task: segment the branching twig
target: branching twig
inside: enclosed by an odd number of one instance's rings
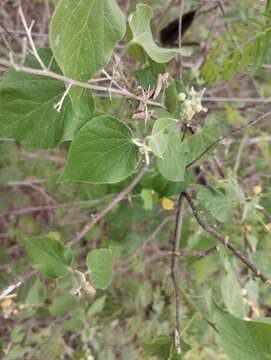
[[[109,88],[107,87],[99,86],[92,83],[95,82],[95,79],[91,80],[91,82],[87,83],[72,79],[62,75],[55,73],[50,70],[46,69],[36,69],[20,65],[4,59],[0,59],[0,65],[1,65],[15,69],[16,71],[23,72],[31,74],[36,75],[53,78],[53,79],[62,81],[74,86],[79,86],[79,87],[98,91],[103,92],[109,92]],[[113,93],[140,101],[144,101],[143,98],[132,93],[125,89],[118,89],[111,87],[110,92]],[[165,106],[161,103],[149,100],[145,100],[147,104],[160,107],[164,107]]]
[[[172,252],[173,254],[171,262],[171,276],[174,290],[175,300],[175,329],[174,333],[175,341],[175,345],[177,353],[179,354],[181,353],[180,332],[180,325],[179,302],[180,304],[179,288],[177,274],[177,270],[178,263],[177,258],[174,254],[179,252],[182,229],[182,225],[184,212],[184,207],[185,203],[184,200],[185,198],[182,192],[179,196],[176,215],[176,221],[175,226],[174,237],[172,247]]]
[[[28,27],[25,17],[22,10],[22,7],[20,6],[18,11],[23,25],[26,32],[27,37],[29,41],[32,52],[35,57],[43,70],[47,70],[45,65],[39,55],[33,40],[31,33],[34,22],[31,23],[30,27]]]
[[[192,251],[179,250],[179,251],[174,253],[173,255],[176,257],[193,257],[202,258],[207,256],[217,251],[218,251],[219,247],[216,245],[206,250]]]
[[[213,226],[205,222],[205,220],[201,213],[198,211],[196,206],[194,202],[187,192],[184,192],[184,196],[189,204],[196,219],[200,226],[206,231],[213,236],[232,253],[242,261],[254,274],[257,277],[267,284],[271,284],[271,279],[265,276],[262,272],[257,269],[255,265],[230,243],[229,237],[222,234]]]
[[[97,214],[94,216],[92,218],[76,236],[76,237],[67,244],[71,246],[75,244],[83,238],[93,227],[95,225],[109,212],[120,202],[126,198],[129,193],[138,183],[145,173],[146,170],[148,166],[144,165],[138,173],[130,183],[105,207]]]
[[[186,166],[186,170],[193,166],[196,163],[210,150],[217,144],[221,142],[229,137],[246,129],[250,127],[254,126],[259,123],[270,118],[271,114],[271,111],[268,112],[262,115],[256,119],[250,121],[245,125],[241,127],[237,128],[233,130],[228,134],[221,136],[216,140],[208,146],[204,150],[199,156]]]

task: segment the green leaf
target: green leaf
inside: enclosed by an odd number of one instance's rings
[[[168,336],[160,336],[148,342],[144,342],[140,344],[144,350],[145,355],[149,356],[150,357],[155,356],[160,358],[164,360],[168,360],[169,358],[173,360],[183,359],[183,354],[189,350],[190,349],[189,345],[188,345],[181,340],[182,354],[177,354],[175,347],[173,338]]]
[[[153,127],[149,142],[149,146],[154,154],[158,157],[159,157],[163,159],[163,155],[167,149],[168,146],[170,133],[176,133],[177,129],[177,122],[173,119],[163,118],[156,120],[156,121]]]
[[[112,281],[113,263],[113,255],[111,251],[107,249],[98,249],[92,251],[88,253],[86,261],[90,274],[91,283],[92,283],[94,287],[101,289],[106,289],[110,285]]]
[[[64,75],[82,81],[87,81],[102,69],[109,61],[115,44],[125,35],[125,18],[114,0],[60,0],[58,3],[50,25],[50,43],[55,57]]]
[[[220,131],[218,123],[214,118],[209,118],[205,125],[202,129],[198,130],[193,136],[188,137],[187,141],[189,149],[189,155],[187,161],[187,165],[188,165],[195,161],[192,166],[194,166],[198,164],[205,159],[207,155],[214,150],[217,141],[220,135]]]
[[[37,148],[55,148],[62,140],[71,140],[78,129],[88,120],[93,116],[95,110],[95,106],[93,98],[89,90],[76,87],[71,87],[70,94],[74,103],[72,103],[69,96],[65,97],[60,113],[54,107],[61,99],[65,91],[65,86],[63,82],[42,76],[24,73],[13,70],[8,70],[4,75],[0,87],[0,135],[21,141],[30,147]],[[40,49],[39,54],[45,64],[50,65],[50,69],[57,73],[61,73],[55,61],[52,61],[52,52],[48,49]],[[28,56],[25,65],[35,69],[40,69],[40,65],[36,61],[33,56]]]
[[[155,88],[158,80],[159,74],[163,74],[166,72],[165,65],[160,64],[156,63],[150,59],[149,58],[149,63],[150,63],[147,67],[140,69],[134,71],[133,73],[140,85],[147,91],[151,88]]]
[[[184,181],[185,171],[185,167],[187,162],[188,150],[187,144],[185,142],[181,142],[181,139],[177,135],[173,133],[169,133],[168,140],[168,146],[166,150],[163,155],[163,159],[159,158],[157,160],[157,166],[159,171],[163,177],[170,181]]]
[[[217,325],[222,345],[230,360],[269,360],[271,357],[271,324],[264,322],[248,321],[242,320],[228,313],[216,305]]]
[[[51,315],[56,316],[63,316],[69,312],[72,308],[75,308],[77,300],[77,298],[73,295],[67,293],[57,296],[55,296],[52,303],[49,307],[49,311]]]
[[[141,197],[143,201],[143,208],[146,210],[151,210],[153,207],[153,199],[154,191],[151,189],[145,189],[143,188],[141,192]]]
[[[4,355],[4,348],[2,340],[0,338],[0,356]]]
[[[12,331],[10,336],[12,343],[17,344],[21,343],[26,334],[24,328],[20,326],[16,326]]]
[[[94,116],[95,110],[95,102],[90,90],[74,86],[69,90],[69,96],[71,101],[71,105],[66,107],[64,132],[62,137],[62,141],[67,140],[72,140],[75,134],[88,120]]]
[[[61,180],[82,181],[96,183],[116,183],[130,176],[136,170],[138,163],[138,147],[132,141],[132,133],[130,128],[116,118],[106,115],[102,115],[94,118],[82,127],[76,135],[71,147],[69,154],[68,162]]]
[[[179,93],[183,93],[187,96],[188,94],[186,89],[182,82],[173,79],[173,80],[170,81],[169,86],[165,89],[164,98],[165,105],[167,109],[171,114],[177,118],[179,118],[181,113],[182,113],[183,107],[183,103],[181,103],[178,99],[178,95]]]
[[[176,116],[179,109],[178,95],[176,87],[175,80],[171,80],[168,87],[165,90],[165,105],[168,111],[175,116]]]
[[[231,263],[227,263],[226,270],[226,275],[222,278],[221,283],[221,290],[223,299],[226,307],[229,312],[234,315],[243,318],[246,314],[246,312],[245,307],[243,302],[243,298],[241,294],[241,287],[234,273],[230,264]]]
[[[6,71],[1,82],[0,93],[0,106],[1,110],[0,117],[0,135],[4,136],[25,142],[29,146],[39,148],[49,148],[57,146],[61,140],[64,123],[64,114],[67,103],[65,102],[61,112],[59,113],[54,109],[54,105],[60,100],[65,90],[64,83],[50,78],[18,72],[12,69]],[[40,54],[44,62],[47,63],[51,60],[51,55],[50,51],[43,50]],[[40,66],[34,61],[33,57],[28,57],[26,65],[36,69]],[[54,63],[51,70],[56,71],[56,67]]]
[[[167,197],[178,194],[183,191],[185,191],[191,180],[191,174],[188,172],[186,172],[184,181],[176,182],[169,181],[162,176],[158,173],[152,180],[152,187],[155,192],[159,194],[160,197]]]
[[[106,299],[107,296],[105,295],[95,300],[88,309],[87,312],[87,316],[92,317],[96,315],[102,311],[104,307]]]
[[[72,263],[73,257],[72,251],[68,248],[66,248],[58,241],[52,238],[44,236],[39,237],[34,237],[26,239],[25,242],[26,249],[30,258],[31,263],[34,268],[39,271],[45,276],[51,278],[58,278],[64,276],[67,272]]]
[[[210,212],[214,218],[221,222],[226,222],[230,217],[232,213],[233,209],[233,201],[232,197],[228,193],[224,194],[223,192],[211,187],[205,188],[207,187],[203,187],[198,191],[197,197],[199,201],[206,209],[210,211]]]
[[[144,4],[138,4],[134,13],[132,13],[129,19],[129,24],[132,34],[132,39],[129,44],[133,46],[134,45],[138,45],[142,47],[149,57],[153,60],[158,63],[164,63],[168,62],[174,58],[179,53],[183,51],[179,49],[172,49],[162,48],[156,45],[153,39],[150,24],[153,14],[152,8]]]
[[[31,286],[28,291],[27,294],[25,301],[26,304],[35,305],[39,305],[43,303],[45,299],[45,289],[43,284],[38,280],[36,280]]]

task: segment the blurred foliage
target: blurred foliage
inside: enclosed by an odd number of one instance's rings
[[[16,296],[0,301],[0,354],[8,351],[7,360],[18,359],[126,360],[182,358],[186,360],[227,360],[232,350],[227,342],[221,340],[214,327],[226,334],[232,327],[245,326],[243,319],[250,319],[254,337],[260,336],[271,315],[271,295],[269,286],[264,286],[222,247],[218,252],[203,258],[183,257],[179,263],[181,302],[181,334],[184,353],[181,357],[171,352],[174,317],[174,302],[170,271],[170,257],[159,255],[171,252],[177,194],[188,187],[197,193],[197,203],[207,220],[229,235],[231,242],[253,260],[259,269],[271,277],[270,259],[271,253],[270,235],[271,231],[270,126],[269,122],[258,127],[246,129],[242,134],[247,139],[240,155],[241,137],[227,138],[214,153],[222,162],[225,177],[218,176],[218,170],[205,157],[201,169],[209,185],[202,185],[195,171],[187,172],[184,181],[172,182],[163,178],[155,167],[148,171],[126,200],[120,203],[86,235],[80,245],[74,247],[74,263],[79,271],[84,271],[86,254],[97,247],[110,249],[114,259],[113,284],[105,291],[98,289],[94,298],[86,291],[76,295],[68,292],[64,279],[49,281],[40,274],[35,274],[16,291]],[[63,144],[56,150],[33,150],[24,148],[17,142],[0,139],[0,242],[0,289],[30,270],[23,240],[39,233],[59,243],[55,246],[65,254],[64,245],[71,241],[88,220],[124,188],[129,179],[117,184],[98,185],[81,183],[61,183],[57,180],[63,171],[68,144]],[[208,44],[208,56],[201,72],[185,67],[184,82],[195,86],[220,81],[217,87],[211,87],[213,96],[246,97],[269,97],[271,93],[270,72],[268,61],[270,57],[269,39],[263,54],[259,49],[254,35],[261,38],[262,28],[270,38],[269,17],[263,15],[265,6],[249,0],[245,1],[230,1],[229,11],[218,17],[216,31],[211,29],[208,17],[199,15],[185,36],[183,41]],[[211,103],[209,111],[224,133],[235,127],[243,126],[256,113],[265,111],[265,103],[247,105],[240,101],[216,106]],[[188,209],[183,226],[182,248],[188,251],[204,250],[215,244],[213,239],[199,227]],[[154,10],[154,20],[161,18],[160,28],[176,18],[176,7],[160,18],[169,2],[165,0],[145,0]],[[143,88],[158,81],[157,75],[150,60],[146,67],[137,68],[134,75]],[[118,114],[122,101],[115,96],[111,99],[99,97],[96,103],[96,112]],[[244,44],[248,38],[239,33],[242,29],[251,31],[250,44],[253,57],[243,60],[246,66],[235,68],[241,56],[247,56]],[[128,114],[134,105],[132,101],[125,106],[121,115],[131,126],[136,127]],[[161,229],[151,241],[147,240],[162,223]],[[193,53],[194,59],[200,55],[200,49],[196,47]],[[167,116],[166,110],[157,110],[158,116]],[[191,8],[199,6],[201,1],[191,1]],[[231,60],[226,60],[229,49],[234,51]],[[260,328],[258,333],[252,326],[258,322]],[[131,10],[140,2],[131,1]],[[224,33],[225,24],[231,29]],[[128,4],[120,1],[122,9]],[[175,71],[170,63],[169,70]],[[239,360],[231,355],[230,359]]]

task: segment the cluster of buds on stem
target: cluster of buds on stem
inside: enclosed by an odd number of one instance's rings
[[[190,91],[188,91],[188,95],[182,92],[178,94],[178,100],[183,103],[183,110],[182,115],[187,122],[191,121],[194,115],[201,112],[202,111],[207,113],[208,109],[202,106],[202,98],[206,89],[205,88],[201,90],[198,92],[195,91],[193,87],[192,86]]]

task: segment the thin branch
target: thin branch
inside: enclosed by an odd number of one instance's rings
[[[219,138],[209,145],[204,150],[199,156],[187,165],[186,166],[186,170],[188,169],[196,163],[210,150],[216,145],[229,137],[246,129],[253,126],[257,125],[257,124],[270,118],[271,114],[271,111],[268,112],[262,115],[256,119],[250,121],[245,125],[241,127],[234,129],[228,134],[219,137]]]
[[[236,160],[234,165],[233,172],[236,176],[238,172],[238,170],[239,168],[241,163],[243,151],[245,147],[246,143],[247,145],[248,136],[244,136],[241,142],[237,153]]]
[[[177,257],[173,255],[171,262],[171,276],[174,290],[175,302],[175,329],[174,333],[176,350],[179,355],[181,353],[180,332],[180,314],[179,310],[180,300],[178,280],[178,267],[177,269],[178,264]],[[176,215],[176,221],[175,226],[174,237],[172,247],[172,253],[174,254],[179,252],[180,246],[183,219],[185,202],[184,201],[184,196],[182,192],[179,196]]]
[[[30,27],[28,27],[25,17],[22,10],[22,7],[20,6],[18,11],[23,25],[26,32],[27,37],[29,41],[33,54],[39,63],[41,67],[43,70],[47,70],[45,65],[39,55],[33,40],[31,33],[32,28],[34,24],[34,22],[31,23]]]
[[[182,21],[184,10],[184,6],[185,0],[181,0],[180,8],[179,12],[178,37],[178,44],[179,48],[181,51],[182,43]],[[182,52],[180,51],[180,52],[178,55],[178,61],[177,63],[179,67],[179,79],[181,82],[182,78]]]
[[[167,223],[171,221],[173,218],[173,216],[168,216],[170,217],[165,218],[155,229],[142,243],[142,244],[131,253],[126,260],[127,261],[128,261],[135,257],[150,243],[155,239]]]
[[[191,296],[187,294],[186,293],[180,286],[180,291],[184,299],[187,304],[191,309],[194,313],[198,314],[201,319],[206,321],[217,333],[218,331],[215,324],[208,319],[204,314],[200,312],[196,305],[194,303],[190,298]]]
[[[106,199],[104,198],[100,198],[102,199],[89,200],[76,202],[59,204],[51,204],[32,207],[28,207],[20,209],[13,210],[2,213],[0,213],[0,218],[2,218],[8,216],[17,216],[26,215],[30,213],[40,212],[45,211],[49,211],[59,209],[86,206],[94,206],[100,203]]]
[[[201,99],[205,102],[231,102],[238,103],[236,102],[254,103],[269,103],[271,102],[271,98],[270,97],[262,98],[247,98],[229,97],[204,97]]]
[[[0,65],[1,65],[15,69],[17,71],[51,78],[62,81],[74,86],[79,86],[79,87],[98,91],[105,92],[109,92],[109,88],[101,86],[94,85],[95,79],[92,80],[91,83],[87,83],[72,79],[62,75],[55,73],[50,70],[46,69],[37,69],[31,68],[24,66],[2,59],[0,59]],[[110,90],[110,92],[131,98],[145,103],[151,105],[161,107],[165,106],[161,103],[149,100],[146,100],[141,97],[134,94],[125,89],[120,90],[112,87]]]
[[[193,257],[202,258],[214,253],[218,251],[219,249],[218,245],[211,247],[210,248],[206,250],[192,251],[179,250],[179,251],[172,254],[176,257]]]
[[[19,287],[28,280],[34,275],[35,271],[33,271],[17,278],[13,283],[9,285],[5,288],[1,290],[0,291],[0,300],[2,300],[6,298],[9,294]]]
[[[230,243],[229,237],[222,234],[213,226],[205,222],[205,220],[201,213],[198,211],[196,206],[194,202],[187,192],[183,192],[184,196],[189,204],[196,219],[198,223],[203,229],[214,237],[232,253],[242,261],[254,274],[257,277],[267,284],[271,284],[271,279],[265,276],[262,272],[257,269],[255,265]]]
[[[62,106],[63,108],[63,104],[72,86],[70,83],[66,88],[66,89],[61,98],[59,102],[54,105],[54,109],[58,112],[61,112]]]
[[[76,236],[73,240],[69,241],[67,245],[72,246],[81,240],[99,221],[109,212],[120,202],[126,198],[129,193],[138,183],[141,179],[145,173],[145,172],[148,167],[147,165],[144,165],[140,170],[138,173],[130,183],[105,207],[97,214],[94,216],[92,218]]]

